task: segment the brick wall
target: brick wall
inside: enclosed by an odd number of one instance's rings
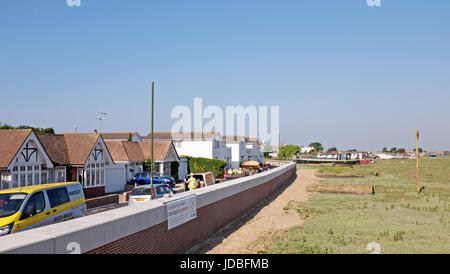
[[[105,186],[101,186],[99,187],[95,187],[85,188],[83,189],[85,197],[88,198],[92,198],[101,196],[105,194]]]
[[[167,221],[156,225],[87,252],[91,254],[140,254],[157,253],[161,254],[176,253],[182,253],[194,245],[200,242],[226,225],[241,216],[262,201],[276,189],[282,185],[291,183],[295,180],[296,172],[295,166],[294,166],[279,176],[265,183],[202,207],[197,210],[197,218],[172,230],[167,231]]]
[[[119,194],[113,194],[109,195],[95,198],[86,199],[86,205],[88,209],[112,204],[116,204],[119,203]]]

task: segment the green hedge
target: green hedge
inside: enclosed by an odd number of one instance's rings
[[[211,171],[217,179],[218,178],[222,178],[223,176],[223,171],[227,164],[228,163],[222,160],[203,158],[190,157],[188,163],[188,173],[199,173]]]

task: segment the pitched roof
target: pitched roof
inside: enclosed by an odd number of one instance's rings
[[[200,138],[204,140],[213,140],[217,134],[217,132],[173,132],[175,133],[169,132],[155,132],[154,135],[154,140],[194,140],[196,136],[199,140]],[[146,140],[151,140],[151,133],[150,133],[143,138]],[[177,136],[172,136],[174,135],[179,135]]]
[[[129,159],[124,147],[122,141],[112,140],[105,140],[105,142],[106,146],[110,153],[113,159],[113,161],[129,161]]]
[[[113,141],[109,140],[105,142],[107,147],[114,161],[128,161],[137,162],[144,161],[151,158],[151,142],[140,142],[118,141]],[[164,161],[166,158],[170,148],[172,145],[172,141],[154,141],[154,161]]]
[[[166,158],[172,143],[171,141],[157,141],[159,142],[154,142],[154,161],[164,161]],[[140,142],[139,144],[141,148],[144,155],[145,159],[149,159],[151,156],[151,142]]]
[[[7,168],[25,141],[32,131],[31,129],[8,129],[6,130],[0,130],[0,168]]]
[[[64,135],[56,134],[48,134],[38,133],[37,136],[44,149],[53,163],[59,165],[66,165],[70,164],[67,148],[65,140]]]
[[[100,134],[104,140],[128,140],[130,133],[133,137],[136,133],[137,135],[137,132],[121,132],[117,133],[102,133]]]
[[[84,164],[97,141],[100,135],[96,133],[63,133],[64,138],[67,150],[68,158],[70,164],[75,165],[84,165]]]
[[[234,143],[239,142],[243,140],[245,141],[246,136],[236,135],[226,135],[228,136],[223,136],[223,140],[229,143]]]

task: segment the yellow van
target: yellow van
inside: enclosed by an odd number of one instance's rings
[[[70,183],[56,183],[22,187],[4,190],[0,191],[0,236],[9,234],[55,223],[79,217],[85,216],[87,211],[84,194],[80,183],[76,182]]]

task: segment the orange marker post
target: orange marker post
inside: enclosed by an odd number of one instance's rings
[[[420,187],[419,170],[419,148],[418,144],[419,138],[419,132],[417,129],[416,134],[416,159],[417,177],[417,193],[420,194]]]

